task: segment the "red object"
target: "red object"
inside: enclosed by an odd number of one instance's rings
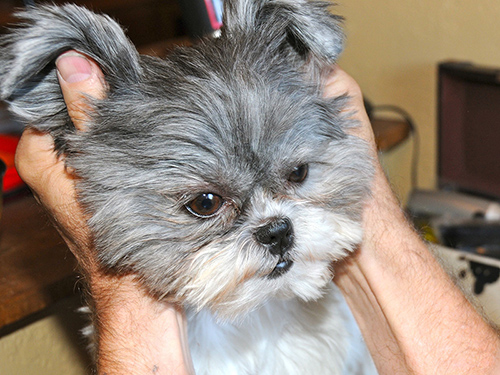
[[[19,136],[5,135],[0,135],[0,159],[6,164],[7,168],[6,172],[3,179],[3,192],[6,193],[17,189],[24,185],[16,170],[14,161],[15,159],[15,152],[20,138]]]
[[[205,0],[205,3],[207,11],[208,17],[210,21],[211,26],[213,30],[217,30],[221,28],[222,24],[217,18],[216,12],[214,6],[212,2],[212,0]]]

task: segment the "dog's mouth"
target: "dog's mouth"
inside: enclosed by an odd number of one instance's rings
[[[290,259],[285,259],[287,258],[280,257],[277,264],[270,274],[269,273],[268,278],[273,279],[277,278],[289,271],[289,270],[292,266],[294,262]]]

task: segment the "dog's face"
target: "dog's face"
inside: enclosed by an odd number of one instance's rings
[[[361,140],[346,134],[346,129],[352,125],[341,111],[346,98],[326,99],[322,93],[322,79],[341,48],[337,23],[319,2],[257,1],[226,2],[226,28],[219,39],[209,40],[195,47],[176,51],[166,60],[142,57],[136,61],[137,78],[133,79],[123,73],[113,73],[113,56],[92,55],[104,68],[110,89],[106,99],[96,103],[92,122],[87,132],[64,134],[63,140],[68,163],[82,179],[79,185],[80,198],[93,216],[90,221],[102,265],[118,272],[135,272],[157,297],[173,299],[197,309],[208,308],[225,318],[233,318],[258,306],[270,298],[317,298],[331,278],[331,262],[347,255],[361,239],[360,218],[363,199],[367,193],[372,169],[366,146]]]
[[[157,66],[150,81],[125,100],[123,95],[107,101],[89,134],[85,134],[76,148],[88,150],[86,154],[73,160],[73,165],[84,177],[81,190],[91,201],[90,207],[97,206],[88,191],[99,191],[104,203],[94,214],[92,223],[97,232],[104,230],[100,238],[102,262],[111,267],[130,268],[139,273],[156,294],[174,296],[195,308],[210,307],[226,317],[255,307],[269,298],[298,296],[305,299],[319,297],[322,288],[331,278],[329,267],[332,261],[345,255],[360,239],[359,216],[361,199],[366,192],[369,165],[362,142],[343,133],[347,123],[340,113],[344,99],[324,100],[318,88],[305,85],[301,73],[283,64],[270,68],[266,61],[260,66],[239,54],[231,61],[230,48],[222,47],[214,58],[214,44],[180,52],[183,58]],[[189,64],[189,76],[184,73],[184,64]],[[102,136],[109,129],[110,136]]]

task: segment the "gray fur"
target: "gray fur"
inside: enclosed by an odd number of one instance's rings
[[[0,41],[0,98],[9,102],[11,110],[28,125],[54,135],[57,151],[66,154],[66,162],[82,178],[78,184],[79,198],[92,217],[90,223],[102,264],[116,273],[134,271],[155,296],[167,296],[198,309],[208,307],[217,313],[236,297],[203,299],[200,292],[192,297],[194,260],[209,244],[227,248],[235,244],[227,258],[255,264],[261,275],[277,260],[253,242],[249,233],[267,218],[256,220],[261,200],[278,201],[284,205],[310,206],[358,223],[372,173],[371,161],[364,142],[346,134],[345,130],[354,124],[340,112],[347,98],[323,99],[321,82],[342,49],[343,36],[339,17],[331,15],[321,1],[243,0],[226,2],[224,28],[219,38],[206,40],[191,48],[178,48],[164,60],[139,55],[117,24],[109,18],[75,6],[42,6],[17,14],[25,22]],[[60,54],[73,48],[97,61],[105,75],[108,86],[107,98],[92,102],[92,119],[88,132],[77,132],[70,121],[58,84],[54,62]],[[219,194],[227,202],[214,217],[204,219],[195,216],[184,207],[199,194],[207,192]],[[309,164],[310,176],[301,184],[293,185],[286,179],[295,166]],[[249,310],[258,304],[247,303]]]

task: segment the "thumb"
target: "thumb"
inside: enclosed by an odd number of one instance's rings
[[[87,128],[86,124],[89,120],[89,113],[92,109],[89,104],[89,98],[102,99],[106,96],[106,86],[103,73],[96,63],[88,57],[73,50],[63,53],[56,61],[56,64],[59,81],[69,115],[73,123],[77,129],[83,131]]]

